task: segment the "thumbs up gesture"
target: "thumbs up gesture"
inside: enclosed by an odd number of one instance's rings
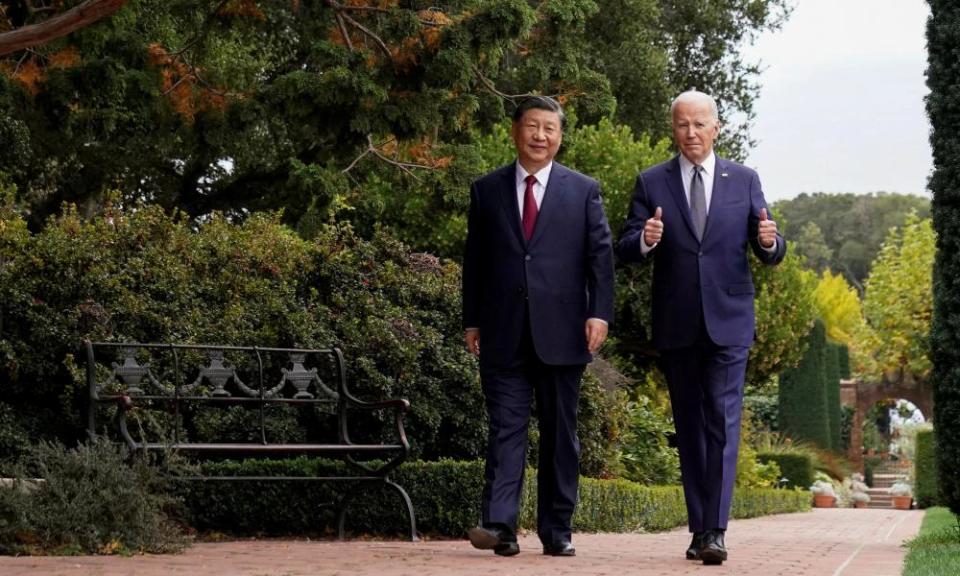
[[[644,241],[648,246],[652,246],[658,243],[661,239],[663,231],[662,213],[662,209],[658,206],[655,211],[654,215],[646,220],[644,227]]]
[[[768,249],[775,245],[777,233],[777,226],[775,221],[768,218],[768,214],[766,208],[762,208],[760,213],[758,238],[761,246]]]

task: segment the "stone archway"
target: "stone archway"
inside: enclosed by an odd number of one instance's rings
[[[933,411],[933,395],[932,388],[928,383],[905,378],[895,382],[865,382],[858,380],[841,380],[841,404],[854,407],[853,419],[850,435],[850,441],[847,455],[850,462],[863,472],[864,461],[862,451],[863,439],[862,429],[864,418],[870,407],[880,401],[893,398],[907,400],[913,403],[929,421],[932,421]]]

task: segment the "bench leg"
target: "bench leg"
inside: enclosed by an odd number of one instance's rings
[[[415,514],[411,499],[403,487],[387,478],[384,478],[384,482],[397,490],[403,499],[407,509],[410,523],[410,536],[411,542],[416,542],[418,539],[416,529],[416,523]]]
[[[383,478],[384,483],[398,491],[403,500],[406,507],[410,524],[410,542],[416,542],[419,540],[416,529],[416,519],[414,510],[411,499],[403,487],[387,478]],[[349,505],[357,491],[350,491],[341,499],[337,519],[337,532],[339,540],[343,540],[345,533],[345,521],[346,515]]]

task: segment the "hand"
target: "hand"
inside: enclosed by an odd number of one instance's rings
[[[658,205],[654,215],[646,220],[644,227],[644,241],[647,246],[652,246],[658,243],[661,239],[663,231],[662,210]]]
[[[588,349],[591,354],[595,354],[599,349],[607,337],[608,329],[607,323],[597,318],[591,318],[586,321],[585,331]]]
[[[759,230],[759,242],[762,247],[769,249],[775,245],[777,233],[777,225],[775,221],[768,219],[768,216],[766,208],[762,208],[760,213]]]
[[[464,339],[467,350],[475,356],[479,358],[480,350],[480,329],[472,328],[465,330]]]

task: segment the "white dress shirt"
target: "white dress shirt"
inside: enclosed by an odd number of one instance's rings
[[[536,181],[533,192],[538,210],[542,203],[552,168],[553,163],[552,160],[549,164],[534,174]],[[524,199],[526,188],[526,179],[529,174],[519,161],[516,164],[516,176],[517,198],[520,215],[522,221],[524,209]]]

